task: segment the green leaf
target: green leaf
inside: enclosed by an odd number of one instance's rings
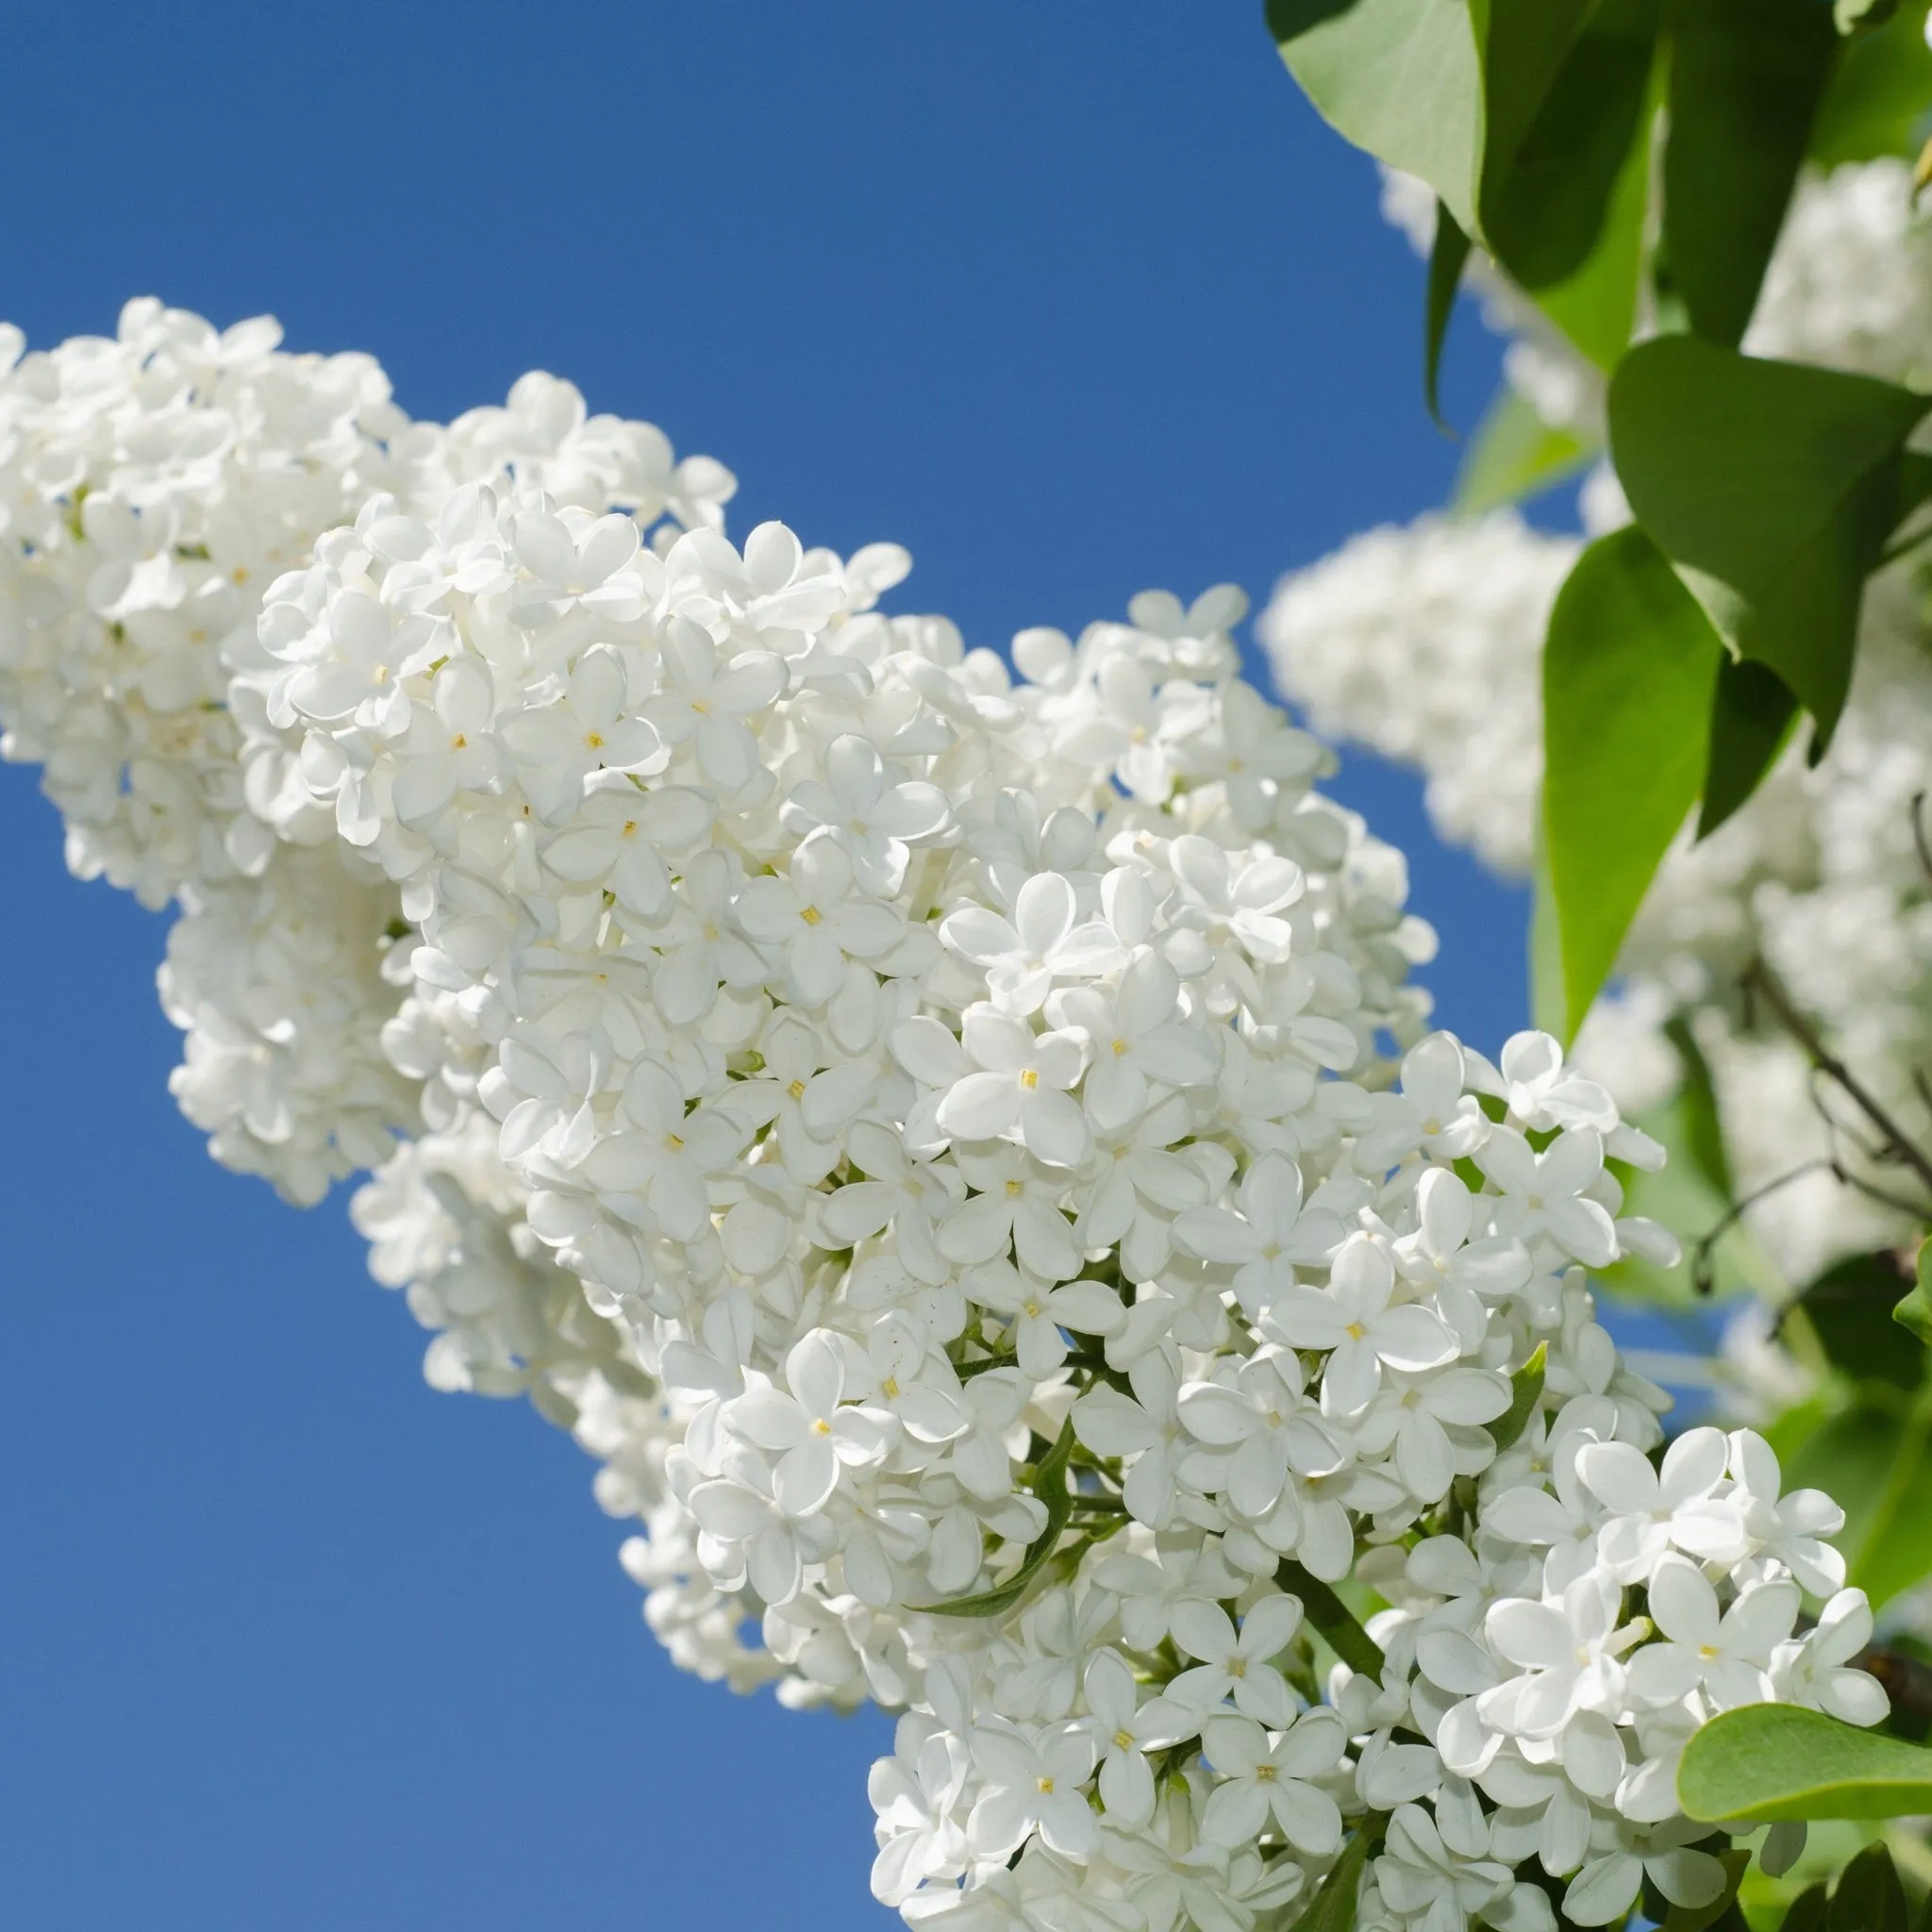
[[[1324,118],[1348,140],[1388,164],[1423,178],[1448,206],[1465,233],[1476,234],[1475,189],[1482,137],[1482,92],[1478,56],[1468,0],[1267,0],[1267,23],[1285,63]]]
[[[1924,1380],[1927,1355],[1923,1344],[1900,1334],[1892,1313],[1910,1286],[1888,1253],[1851,1256],[1831,1266],[1804,1290],[1793,1305],[1803,1310],[1832,1365],[1856,1380],[1877,1380],[1905,1391],[1916,1391]]]
[[[1543,1390],[1547,1357],[1547,1344],[1541,1341],[1529,1357],[1510,1377],[1511,1402],[1508,1410],[1487,1425],[1499,1453],[1507,1449],[1519,1440],[1534,1413]]]
[[[1424,390],[1427,411],[1439,426],[1444,426],[1439,401],[1439,379],[1441,357],[1465,264],[1471,252],[1471,241],[1440,197],[1437,203],[1437,222],[1428,268],[1426,301]]]
[[[1801,165],[1813,119],[1835,63],[1839,41],[1828,12],[1817,0],[1687,0],[1674,15],[1668,101],[1670,132],[1664,160],[1662,258],[1698,335],[1732,346],[1743,336]]]
[[[1545,424],[1517,390],[1506,382],[1500,386],[1473,439],[1459,471],[1450,508],[1457,514],[1474,516],[1533,497],[1578,472],[1591,460],[1599,445]]]
[[[1485,113],[1481,186],[1485,196],[1516,168],[1524,146],[1532,138],[1551,91],[1599,0],[1483,0],[1472,8],[1472,22],[1479,53]]]
[[[1781,1924],[1780,1932],[1825,1932],[1828,1910],[1828,1897],[1825,1885],[1822,1881],[1807,1888],[1792,1902]]]
[[[1673,1905],[1658,1932],[1704,1932],[1725,1918],[1732,1910],[1742,1876],[1749,1864],[1751,1855],[1748,1850],[1736,1849],[1717,1854],[1725,1871],[1726,1883],[1724,1890],[1717,1899],[1703,1907],[1693,1907]]]
[[[1914,1286],[1893,1307],[1892,1319],[1908,1329],[1924,1342],[1932,1343],[1932,1236],[1922,1242],[1917,1255]]]
[[[1331,1649],[1350,1669],[1378,1681],[1387,1661],[1382,1652],[1333,1589],[1293,1558],[1283,1558],[1275,1574],[1278,1589],[1300,1599],[1310,1624],[1326,1640]]]
[[[1533,292],[1567,281],[1590,259],[1607,227],[1619,183],[1643,124],[1658,24],[1658,0],[1606,0],[1591,8],[1547,0],[1492,0],[1484,42],[1487,125],[1479,201],[1483,236],[1494,257],[1519,285]]]
[[[1829,1932],[1908,1932],[1908,1916],[1905,1893],[1890,1851],[1883,1843],[1873,1843],[1851,1859],[1838,1878],[1826,1924]]]
[[[1021,1567],[1003,1584],[987,1591],[922,1607],[931,1614],[975,1618],[995,1617],[1013,1607],[1023,1597],[1029,1584],[1054,1555],[1072,1512],[1073,1500],[1067,1481],[1067,1471],[1075,1438],[1071,1414],[1055,1443],[1037,1464],[1032,1493],[1046,1508],[1047,1522],[1040,1537],[1028,1545]]]
[[[1352,1932],[1355,1924],[1364,1867],[1369,1855],[1382,1836],[1383,1821],[1373,1814],[1355,1829],[1336,1864],[1332,1867],[1305,1911],[1293,1924],[1291,1932]]]
[[[1681,1807],[1690,1818],[1712,1822],[1881,1818],[1932,1811],[1932,1751],[1866,1731],[1792,1704],[1760,1704],[1723,1712],[1692,1736],[1680,1761],[1675,1784]]]
[[[1750,358],[1692,338],[1676,335],[1645,342],[1626,355],[1610,386],[1607,418],[1616,470],[1641,525],[1674,561],[1712,576],[1738,602],[1725,626],[1740,655],[1770,666],[1817,720],[1819,752],[1834,729],[1848,688],[1862,586],[1909,504],[1903,445],[1932,399],[1871,378]]]
[[[1921,144],[1925,118],[1932,112],[1932,49],[1925,44],[1926,0],[1912,0],[1877,29],[1859,32],[1841,44],[1834,73],[1810,131],[1809,158],[1825,168],[1885,157],[1912,158]]]
[[[1615,181],[1601,233],[1590,258],[1567,279],[1533,292],[1536,304],[1583,355],[1607,373],[1612,369],[1630,341],[1644,276],[1653,165],[1650,129],[1662,92],[1654,74],[1639,136],[1633,140]]]
[[[1699,841],[1708,836],[1749,798],[1782,751],[1797,716],[1797,700],[1776,674],[1761,662],[1726,657],[1720,668],[1712,709],[1709,756],[1697,834]]]
[[[1585,550],[1559,592],[1550,621],[1543,658],[1545,763],[1543,826],[1561,947],[1567,1033],[1574,1033],[1611,970],[1626,931],[1660,860],[1697,798],[1707,760],[1709,714],[1723,646],[1700,606],[1641,527],[1632,525],[1604,537]]]

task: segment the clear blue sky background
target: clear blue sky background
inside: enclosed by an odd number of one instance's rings
[[[150,291],[224,322],[272,309],[294,346],[374,351],[412,413],[443,419],[542,365],[740,472],[734,529],[774,514],[841,550],[890,536],[918,559],[900,606],[950,612],[976,643],[1117,612],[1136,589],[1240,579],[1255,592],[1363,527],[1440,503],[1456,461],[1418,401],[1419,264],[1376,217],[1374,171],[1318,124],[1278,66],[1253,0],[1207,7],[1073,0],[827,0],[825,5],[59,7],[20,22],[0,69],[0,309],[37,343],[109,329],[125,297]],[[30,1932],[346,1928],[860,1928],[895,1923],[868,1900],[865,1773],[886,1724],[793,1715],[680,1678],[646,1635],[578,1451],[525,1409],[428,1391],[407,1310],[368,1280],[340,1197],[304,1218],[211,1164],[164,1092],[176,1044],[152,993],[162,926],[108,888],[71,882],[31,772],[0,771],[7,1092],[0,1157],[9,1371],[0,1399],[0,1924]],[[1337,789],[1414,856],[1414,902],[1444,934],[1433,979],[1444,1019],[1492,1049],[1524,1012],[1521,902],[1429,841],[1411,780],[1352,758]],[[1466,318],[1449,365],[1451,411],[1472,423],[1495,373],[1495,349]]]

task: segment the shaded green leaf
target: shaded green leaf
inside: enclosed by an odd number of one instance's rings
[[[1761,1704],[1722,1713],[1693,1735],[1679,1763],[1675,1787],[1684,1812],[1695,1819],[1718,1822],[1890,1817],[1932,1811],[1932,1751],[1864,1730],[1792,1704]]]
[[[1780,1932],[1825,1932],[1828,1910],[1828,1893],[1824,1884],[1821,1882],[1807,1888],[1792,1902],[1782,1923]]]
[[[1515,389],[1506,382],[1499,388],[1471,442],[1457,476],[1451,507],[1456,513],[1474,516],[1530,498],[1578,473],[1595,455],[1598,444],[1547,425]]]
[[[1607,223],[1620,178],[1641,131],[1657,31],[1658,0],[1605,0],[1593,8],[1551,5],[1551,0],[1492,0],[1484,42],[1487,124],[1479,200],[1482,232],[1491,253],[1519,285],[1533,291],[1555,286],[1576,275],[1596,248]]]
[[[1508,1410],[1487,1425],[1499,1453],[1509,1448],[1518,1441],[1534,1414],[1544,1386],[1548,1344],[1540,1342],[1529,1357],[1510,1377],[1511,1400]]]
[[[1552,89],[1599,0],[1483,0],[1472,8],[1472,21],[1479,55],[1485,113],[1481,186],[1484,197],[1516,168],[1522,149],[1534,133]]]
[[[1888,1253],[1849,1256],[1826,1270],[1803,1291],[1793,1306],[1803,1310],[1832,1365],[1856,1379],[1883,1381],[1903,1390],[1916,1390],[1924,1379],[1925,1350],[1923,1344],[1900,1333],[1891,1314],[1910,1286]]]
[[[1543,828],[1559,932],[1567,1033],[1573,1034],[1615,964],[1617,953],[1658,863],[1697,799],[1707,764],[1710,706],[1724,647],[1700,606],[1644,531],[1634,525],[1600,539],[1584,551],[1559,592],[1551,616],[1543,657],[1545,765]]]
[[[929,1614],[979,1618],[1002,1615],[1020,1601],[1032,1580],[1054,1556],[1072,1513],[1073,1501],[1066,1475],[1074,1440],[1074,1426],[1070,1414],[1054,1444],[1037,1465],[1032,1492],[1045,1507],[1047,1522],[1040,1537],[1028,1545],[1020,1568],[1004,1584],[985,1592],[923,1607]]]
[[[1354,1671],[1378,1680],[1387,1661],[1382,1652],[1330,1585],[1316,1577],[1295,1559],[1284,1558],[1277,1567],[1275,1576],[1278,1589],[1300,1599],[1309,1624],[1322,1635],[1338,1657]]]
[[[1878,28],[1858,32],[1840,45],[1835,69],[1810,131],[1809,157],[1824,168],[1886,157],[1910,158],[1918,151],[1932,107],[1932,50],[1925,43],[1926,0],[1912,0]]]
[[[1675,561],[1714,577],[1737,603],[1724,625],[1740,655],[1769,665],[1814,716],[1820,751],[1835,726],[1848,688],[1863,582],[1908,506],[1902,448],[1932,399],[1871,378],[1750,358],[1686,336],[1646,341],[1626,355],[1609,388],[1610,444],[1620,479],[1642,525]]]
[[[1471,241],[1440,197],[1437,203],[1437,218],[1428,268],[1426,301],[1424,386],[1426,407],[1433,420],[1442,427],[1439,398],[1439,379],[1441,358],[1464,268],[1471,251]]]
[[[1797,715],[1797,699],[1773,670],[1756,660],[1726,658],[1720,668],[1712,709],[1709,754],[1697,835],[1700,840],[1708,836],[1749,798],[1782,750]]]
[[[1285,63],[1324,118],[1349,141],[1393,167],[1423,178],[1451,208],[1464,233],[1477,233],[1475,194],[1482,132],[1482,89],[1476,43],[1467,0],[1268,0],[1267,24]]]
[[[1365,1862],[1382,1835],[1383,1822],[1373,1814],[1357,1825],[1305,1911],[1294,1922],[1291,1932],[1351,1932],[1355,1924]]]
[[[1614,183],[1602,230],[1589,258],[1566,279],[1533,291],[1537,306],[1585,357],[1606,372],[1611,371],[1630,341],[1644,276],[1653,163],[1650,129],[1661,93],[1654,73],[1640,132],[1632,142]]]
[[[1662,251],[1671,279],[1698,335],[1731,346],[1742,338],[1786,211],[1818,106],[1835,64],[1839,41],[1828,12],[1816,0],[1688,0],[1674,12],[1668,100],[1670,132],[1665,154]]]
[[[1892,1308],[1892,1319],[1906,1327],[1924,1342],[1932,1342],[1932,1237],[1928,1237],[1918,1249],[1913,1287]]]
[[[1828,1932],[1909,1932],[1906,1896],[1890,1854],[1882,1842],[1868,1846],[1847,1863],[1835,1886],[1827,1921]]]

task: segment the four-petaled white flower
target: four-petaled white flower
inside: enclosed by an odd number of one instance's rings
[[[1375,1397],[1383,1368],[1418,1372],[1440,1368],[1457,1358],[1457,1341],[1440,1315],[1421,1304],[1393,1302],[1397,1275],[1389,1250],[1368,1234],[1351,1235],[1335,1255],[1326,1290],[1298,1283],[1286,1290],[1267,1314],[1267,1326],[1296,1347],[1330,1350],[1323,1373],[1324,1411],[1343,1417],[1360,1411]]]

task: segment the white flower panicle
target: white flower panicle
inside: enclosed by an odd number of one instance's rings
[[[1787,1496],[1760,1439],[1693,1431],[1660,1459],[1662,1393],[1626,1369],[1594,1317],[1585,1272],[1674,1244],[1625,1205],[1609,1160],[1654,1168],[1661,1152],[1542,1034],[1517,1035],[1493,1064],[1438,1031],[1407,972],[1433,953],[1398,855],[1312,789],[1327,755],[1238,677],[1239,592],[1136,597],[1124,623],[1021,633],[1008,664],[941,621],[876,609],[909,560],[888,544],[841,559],[766,523],[734,547],[715,513],[730,479],[528,377],[510,404],[440,431],[384,418],[369,486],[338,525],[293,541],[258,615],[193,658],[214,719],[189,761],[209,837],[184,846],[119,828],[132,871],[190,908],[163,983],[192,1032],[178,1091],[223,1157],[308,1198],[349,1164],[385,1162],[353,1206],[379,1280],[406,1288],[438,1387],[528,1396],[600,1460],[598,1500],[642,1527],[624,1550],[652,1627],[685,1669],[792,1702],[898,1710],[895,1754],[874,1768],[875,1892],[916,1924],[1223,1931],[1307,1895],[1361,1832],[1365,1925],[1553,1927],[1541,1867],[1575,1923],[1613,1922],[1647,1875],[1673,1900],[1713,1897],[1713,1833],[1676,1815],[1671,1771],[1700,1722],[1735,1703],[1779,1696],[1871,1722],[1883,1695],[1851,1665],[1870,1619],[1826,1539],[1841,1519],[1822,1495]],[[78,476],[44,425],[13,491],[42,505],[8,565],[24,591],[0,704],[39,720],[23,757],[132,703],[93,605],[53,596],[95,565]],[[260,466],[245,425],[208,430],[200,374],[168,380],[145,451],[216,442],[236,476]],[[118,381],[139,427],[150,352],[127,352]],[[217,364],[227,338],[175,317],[164,332]],[[310,364],[282,358],[258,377],[299,392]],[[1357,1626],[1335,1585],[1390,1606]]]
[[[1407,528],[1385,526],[1354,539],[1334,555],[1283,579],[1256,627],[1279,686],[1325,737],[1371,745],[1383,756],[1424,773],[1430,822],[1446,841],[1470,847],[1491,867],[1509,876],[1526,875],[1533,860],[1541,769],[1541,646],[1551,606],[1581,546],[1576,541],[1534,531],[1511,509],[1471,520],[1425,517]]]

